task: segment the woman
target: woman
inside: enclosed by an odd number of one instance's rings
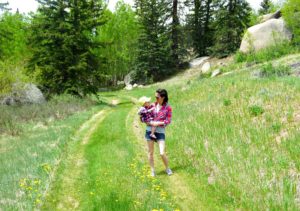
[[[151,169],[151,176],[155,176],[154,161],[153,155],[154,151],[154,142],[158,142],[161,157],[166,169],[166,172],[169,176],[173,174],[172,173],[171,169],[169,168],[168,161],[167,157],[165,153],[165,127],[169,124],[171,123],[172,114],[172,110],[169,104],[168,103],[168,94],[166,90],[164,89],[158,89],[155,95],[156,99],[154,112],[154,121],[147,123],[145,137],[147,141],[148,147],[148,156],[149,162]],[[151,126],[157,127],[156,128],[156,130],[155,135],[156,139],[150,136],[151,132]]]

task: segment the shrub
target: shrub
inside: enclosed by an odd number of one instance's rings
[[[227,99],[224,99],[223,104],[224,106],[228,106],[231,105],[231,100]]]
[[[252,116],[258,116],[264,113],[264,109],[260,106],[258,105],[253,105],[249,107],[249,111]]]
[[[289,28],[290,28],[294,35],[294,42],[300,45],[300,26],[299,28],[300,22],[300,1],[298,0],[287,0],[283,7],[282,11],[283,17]]]
[[[291,73],[291,68],[288,66],[283,65],[275,66],[274,66],[270,63],[266,63],[268,64],[263,65],[260,73],[262,77],[266,77],[279,76],[277,77],[288,75]]]
[[[288,54],[295,53],[299,51],[299,48],[287,42],[282,42],[284,43],[277,44],[261,50],[257,52],[252,52],[247,54],[240,52],[236,53],[234,58],[237,63],[246,62],[253,63],[251,62],[260,63],[272,60]]]

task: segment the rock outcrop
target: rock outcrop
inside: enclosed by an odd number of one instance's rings
[[[280,11],[277,11],[276,13],[268,15],[265,16],[260,24],[253,26],[247,29],[247,31],[244,36],[240,47],[240,51],[244,53],[247,53],[253,51],[257,51],[285,41],[291,41],[292,37],[292,34],[286,26],[285,22],[284,22],[283,18],[275,19],[279,17],[280,17]]]

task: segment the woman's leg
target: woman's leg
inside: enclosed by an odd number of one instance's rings
[[[169,168],[168,164],[168,160],[166,155],[165,152],[165,141],[158,141],[159,148],[160,152],[160,155],[167,170]]]
[[[153,158],[154,150],[154,141],[150,140],[147,141],[148,147],[148,158],[151,169],[151,171],[154,171],[154,156]]]

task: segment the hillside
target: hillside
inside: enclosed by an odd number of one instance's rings
[[[300,208],[300,162],[298,158],[300,151],[300,78],[292,76],[256,78],[252,73],[261,69],[264,64],[251,64],[242,63],[230,65],[223,69],[231,73],[212,78],[199,74],[199,68],[190,69],[166,81],[130,91],[121,91],[100,93],[104,103],[84,112],[80,112],[66,119],[53,121],[44,127],[29,126],[21,137],[2,136],[0,140],[1,148],[0,185],[0,210],[21,209],[28,210],[34,207],[44,210],[206,210],[266,210],[296,210]],[[167,149],[171,167],[175,174],[169,177],[165,174],[156,148],[157,177],[150,178],[142,124],[138,122],[136,99],[144,95],[154,97],[156,88],[164,88],[168,90],[173,113],[173,122],[167,129]],[[275,65],[283,64],[288,65],[299,61],[300,54],[283,57],[271,62]]]

